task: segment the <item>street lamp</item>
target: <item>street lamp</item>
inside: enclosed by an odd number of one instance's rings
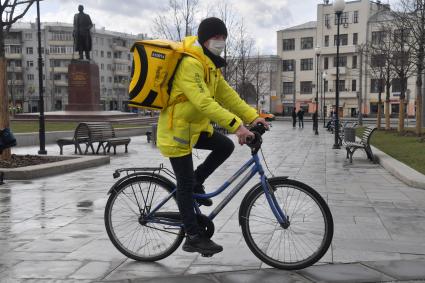
[[[315,114],[315,118],[313,122],[314,123],[315,135],[319,135],[318,128],[318,115],[319,101],[318,97],[319,89],[319,62],[320,52],[320,48],[318,45],[315,49],[316,57],[316,103]]]
[[[335,91],[336,99],[336,107],[334,131],[335,137],[333,148],[334,149],[340,149],[339,134],[339,57],[340,35],[340,22],[342,13],[345,7],[345,1],[343,0],[334,0],[333,7],[335,14],[337,17],[337,44],[336,67],[336,93]]]
[[[326,90],[325,86],[327,78],[327,74],[325,71],[322,75],[323,81],[323,101],[322,105],[323,109],[323,125],[325,129],[326,127],[326,95]]]
[[[37,26],[38,48],[38,65],[39,87],[39,107],[40,111],[39,122],[39,134],[40,148],[37,154],[47,154],[47,151],[45,149],[45,123],[44,108],[43,87],[42,68],[41,41],[40,13],[39,0],[36,1],[37,7]]]

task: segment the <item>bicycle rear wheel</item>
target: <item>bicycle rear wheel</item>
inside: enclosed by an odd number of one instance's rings
[[[105,209],[105,213],[104,217],[106,230],[111,241],[118,250],[129,258],[140,261],[154,261],[162,259],[173,253],[181,243],[184,237],[184,233],[182,227],[153,223],[155,218],[147,220],[144,217],[171,193],[173,189],[169,184],[157,178],[150,176],[136,176],[120,184],[108,199]],[[165,215],[179,215],[179,213],[175,197],[171,197],[157,212],[163,220]]]
[[[251,251],[261,260],[268,265],[281,269],[292,270],[305,268],[317,262],[327,251],[331,243],[333,235],[333,221],[331,213],[325,201],[315,190],[303,183],[296,181],[277,177],[268,180],[278,203],[290,222],[290,226],[285,229],[279,224],[270,207],[260,183],[248,192],[243,201],[240,209],[239,218],[244,238]]]

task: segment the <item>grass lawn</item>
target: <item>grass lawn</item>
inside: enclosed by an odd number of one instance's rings
[[[425,141],[421,142],[419,137],[410,135],[399,135],[396,130],[387,131],[383,130],[374,132],[371,139],[371,144],[387,154],[411,167],[412,168],[425,175]],[[356,135],[361,137],[364,128],[358,128],[356,131]],[[408,129],[409,131],[413,131],[413,129]]]
[[[39,121],[12,121],[10,124],[11,130],[12,128],[13,133],[20,133],[39,132]],[[78,122],[45,122],[46,131],[65,131],[74,130],[78,124]],[[114,128],[127,128],[138,127],[141,125],[133,124],[124,124],[112,123]]]

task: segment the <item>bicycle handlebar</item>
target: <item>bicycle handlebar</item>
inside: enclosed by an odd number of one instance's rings
[[[262,136],[267,130],[267,128],[261,123],[257,123],[257,124],[249,129],[255,135],[254,138],[248,137],[247,139],[247,143],[246,143],[251,149],[252,154],[256,154],[259,150],[261,148],[262,140]]]

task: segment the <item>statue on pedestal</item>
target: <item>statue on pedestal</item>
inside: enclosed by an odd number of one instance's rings
[[[79,52],[79,59],[82,60],[83,58],[83,52],[84,52],[87,60],[90,60],[90,52],[92,48],[92,41],[91,37],[90,30],[93,26],[91,19],[89,15],[83,12],[84,8],[83,5],[79,5],[78,8],[79,13],[74,15],[74,20],[73,24],[74,28],[73,34],[74,40],[74,46],[75,50]]]

